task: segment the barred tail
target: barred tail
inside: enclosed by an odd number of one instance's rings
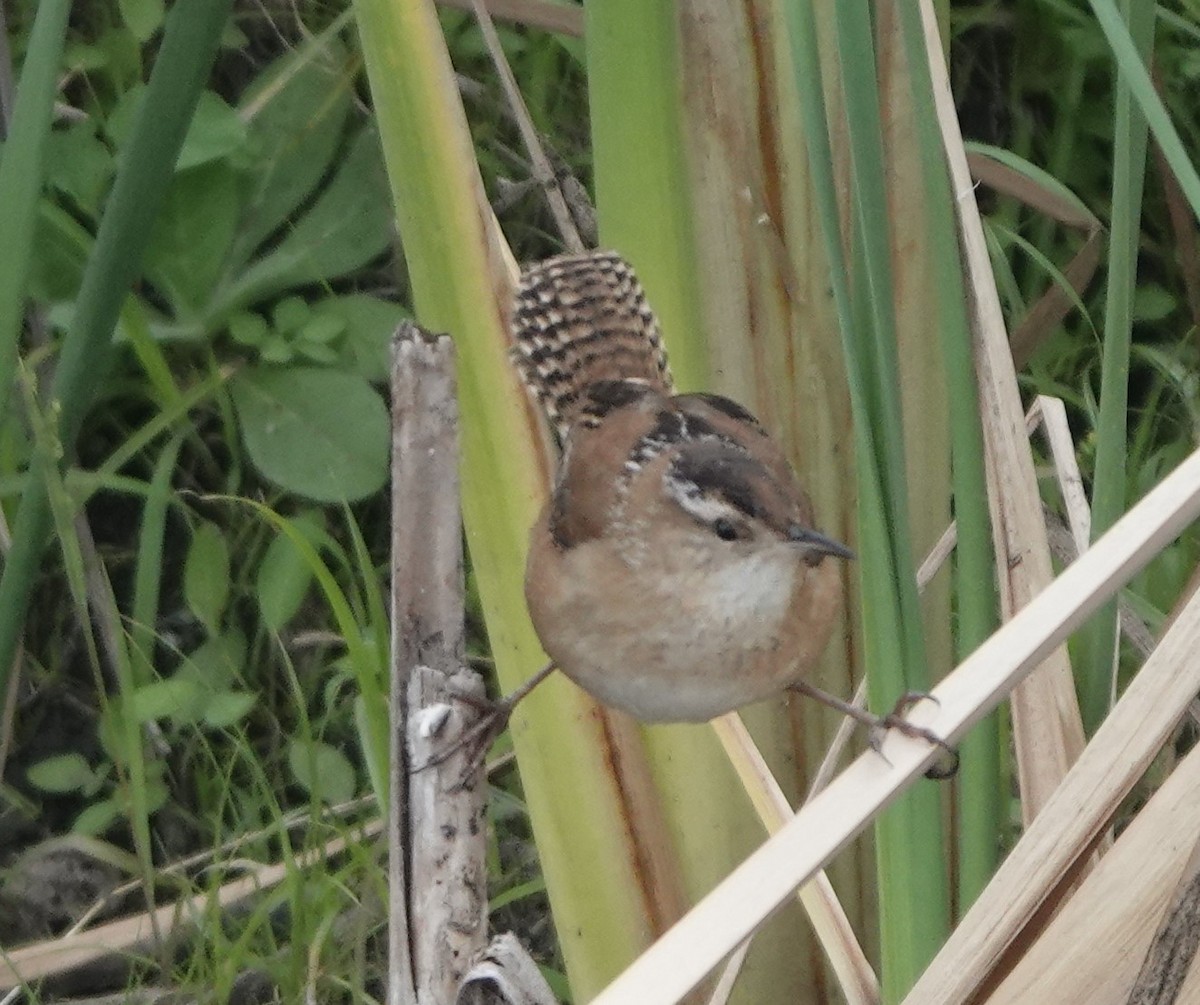
[[[523,380],[536,395],[562,436],[580,416],[589,386],[601,381],[633,379],[670,394],[671,379],[658,323],[631,266],[615,252],[596,252],[555,257],[533,265],[523,273],[516,293],[512,318],[516,364]]]

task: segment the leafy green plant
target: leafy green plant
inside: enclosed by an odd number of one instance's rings
[[[325,501],[362,498],[378,490],[386,476],[386,419],[379,396],[369,384],[385,377],[387,339],[403,312],[391,302],[365,292],[333,293],[329,284],[377,259],[391,244],[391,227],[375,208],[382,195],[382,172],[372,130],[358,126],[350,113],[353,60],[332,29],[300,51],[287,54],[263,72],[234,109],[212,91],[203,91],[176,164],[175,176],[147,248],[144,286],[125,306],[117,338],[129,343],[150,377],[157,369],[165,392],[177,397],[180,389],[159,363],[163,352],[195,358],[195,348],[206,345],[239,364],[229,388],[248,455],[266,476],[287,489]],[[76,282],[93,247],[87,219],[96,212],[146,90],[137,85],[124,92],[106,112],[99,131],[90,120],[53,134],[50,182],[62,203],[43,203],[34,272],[33,294],[51,305],[50,322],[64,324],[71,315]],[[329,421],[343,407],[351,411],[342,423]],[[314,306],[299,291],[320,291]],[[331,428],[347,432],[335,443],[328,439]]]
[[[288,862],[326,829],[310,826],[303,840],[288,833],[289,810],[315,818],[329,805],[383,783],[387,630],[380,571],[387,527],[376,499],[387,473],[387,418],[377,386],[387,375],[387,339],[407,308],[387,255],[393,236],[377,138],[361,107],[367,66],[421,320],[452,332],[459,341],[473,618],[486,611],[500,677],[509,688],[537,666],[538,656],[520,612],[520,548],[544,474],[497,323],[510,263],[494,242],[483,192],[503,221],[508,243],[520,261],[557,248],[472,15],[422,5],[357,4],[364,55],[347,29],[349,14],[302,3],[301,31],[267,21],[282,14],[242,9],[221,28],[222,69],[203,85],[129,295],[118,268],[112,319],[80,328],[95,301],[97,258],[139,242],[108,244],[100,232],[147,110],[147,73],[171,29],[161,1],[10,5],[12,49],[31,77],[0,161],[0,331],[10,343],[26,413],[0,428],[0,492],[11,503],[44,484],[60,559],[41,564],[6,798],[67,827],[135,836],[149,889],[175,834],[191,849],[246,838],[238,852],[224,852],[196,888],[219,882],[222,855]],[[887,228],[863,226],[901,209],[889,228],[905,242],[937,233],[935,275],[958,269],[957,241],[946,234],[929,120],[901,118],[920,137],[922,176],[880,204],[871,90],[833,101],[825,130],[861,167],[822,209],[801,196],[814,150],[787,138],[857,57],[881,46],[891,7],[866,3],[816,9],[819,74],[791,76],[784,22],[726,12],[711,60],[679,60],[678,29],[704,39],[705,21],[684,5],[611,3],[588,8],[588,42],[500,25],[503,47],[539,129],[584,182],[591,180],[590,112],[603,240],[633,257],[663,318],[680,385],[726,389],[759,410],[811,473],[820,515],[853,510],[846,492],[844,373],[823,345],[841,329],[870,343],[892,305],[910,325],[956,337],[955,285],[915,283],[881,300]],[[612,742],[611,723],[562,689],[537,694],[516,718],[525,795],[499,794],[492,803],[489,853],[492,905],[507,922],[525,925],[567,994],[567,964],[580,996],[762,837],[714,741],[701,731],[650,731],[622,741],[624,775],[592,751]],[[1123,205],[1139,267],[1119,263],[1082,289],[1020,377],[1025,391],[1059,394],[1068,404],[1086,482],[1106,450],[1109,497],[1137,498],[1191,450],[1197,409],[1197,285],[1170,175],[1151,164],[1144,198]],[[1019,0],[1007,5],[950,5],[956,91],[966,127],[1012,167],[1052,174],[1094,218],[1114,219],[1111,5]],[[250,968],[269,973],[283,999],[380,997],[357,940],[330,938],[380,876],[368,850],[312,876],[297,870],[228,926],[216,909],[172,977],[226,995]],[[1057,283],[1084,239],[1024,202],[986,195],[992,262],[1010,321]],[[1012,837],[1008,745],[992,732],[965,748],[957,904],[963,906]],[[940,908],[916,922],[902,912],[943,882],[941,838],[919,838],[900,851],[909,885],[884,890],[887,931],[913,936],[912,952],[883,954],[890,994],[912,979],[943,924]],[[1195,4],[1154,8],[1157,89],[1187,152],[1199,144]],[[870,532],[864,566],[892,597],[928,527],[904,543],[902,481],[858,495],[884,531]],[[1200,550],[1185,536],[1134,582],[1127,600],[1153,627],[1163,624],[1191,576]],[[917,341],[856,378],[882,440],[900,429],[884,382],[907,367],[966,378],[968,365],[924,356]],[[89,378],[65,421],[38,406],[57,360],[58,334],[116,332],[106,359],[65,351],[66,373]],[[752,715],[798,800],[797,760],[813,763],[826,722]],[[960,653],[978,640],[990,573],[959,553],[953,609]],[[89,712],[78,735],[29,754],[52,695]],[[969,466],[971,414],[961,382],[951,393],[956,479]],[[723,57],[754,67],[754,108],[737,104],[740,86],[694,87],[697,80],[732,81]],[[901,376],[906,423],[942,414],[929,386],[914,392]],[[577,861],[619,861],[625,881],[590,889]],[[873,890],[847,903],[875,956]],[[744,987],[791,995],[793,984],[759,962]],[[963,480],[954,487],[960,535],[983,498]],[[855,890],[869,872],[870,850],[843,864],[838,890]],[[544,825],[567,792],[598,811]],[[858,442],[859,463],[883,472],[897,462],[889,451]],[[649,787],[679,785],[685,795],[647,813]],[[380,42],[390,30],[414,57],[393,66]],[[1120,271],[1126,304],[1119,324],[1104,320]],[[565,965],[548,933],[547,892],[554,900]],[[14,351],[23,292],[31,294],[28,335]],[[688,130],[688,117],[722,111],[718,129]],[[910,506],[913,522],[943,520],[935,506]],[[929,453],[945,441],[922,425],[915,438]],[[930,624],[932,668],[950,664]],[[877,683],[876,705],[902,688],[898,678]],[[26,539],[5,576],[39,553]],[[746,160],[709,143],[745,139]],[[93,525],[97,550],[78,537],[80,513]],[[426,124],[391,135],[398,113]],[[1126,326],[1128,354],[1108,330]]]

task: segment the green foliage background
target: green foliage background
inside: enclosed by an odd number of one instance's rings
[[[161,867],[196,851],[287,861],[359,820],[381,766],[372,762],[386,662],[387,474],[388,422],[384,389],[389,334],[413,310],[354,24],[341,4],[237,4],[219,26],[212,70],[205,69],[150,228],[123,251],[139,261],[114,323],[98,334],[107,349],[75,365],[84,384],[65,409],[52,403],[70,352],[63,346],[88,309],[87,276],[105,249],[102,223],[146,112],[149,75],[170,28],[158,0],[80,4],[70,11],[61,48],[45,43],[54,5],[17,1],[5,11],[10,67],[29,89],[30,117],[5,129],[0,215],[0,341],[6,348],[0,432],[0,501],[10,528],[32,492],[46,494],[46,525],[33,537],[28,612],[10,604],[11,637],[24,643],[0,724],[0,866],[9,870],[9,899],[0,894],[0,927],[28,940],[58,932],[64,921],[47,908],[5,918],[28,865],[64,834],[101,841],[110,878],[143,877],[160,900],[219,883],[222,869],[169,878]],[[1041,166],[1108,224],[1114,137],[1112,53],[1089,7],[1069,0],[950,4],[951,67],[965,135]],[[1140,213],[1128,238],[1137,254],[1131,277],[1132,342],[1119,497],[1135,500],[1194,448],[1200,421],[1200,266],[1195,221],[1153,147]],[[206,924],[170,969],[173,982],[227,992],[250,971],[266,972],[285,1000],[297,1000],[310,979],[309,948],[320,947],[320,985],[330,1001],[380,998],[379,921],[380,869],[363,850],[325,873],[298,875],[233,925]],[[465,13],[441,11],[487,190],[517,257],[527,261],[559,250],[477,28]],[[593,185],[582,43],[520,26],[501,26],[502,40],[536,124],[570,174]],[[1055,394],[1067,401],[1086,479],[1094,473],[1107,278],[1103,269],[1020,375],[1026,392]],[[518,779],[505,772],[492,804],[491,864],[496,926],[519,925],[563,995],[567,993]],[[1021,318],[1078,249],[1083,238],[1011,199],[984,194],[994,262],[1010,324]],[[1157,85],[1193,162],[1200,147],[1200,10],[1192,0],[1159,4],[1153,50]],[[1159,627],[1196,567],[1195,539],[1170,547],[1135,583],[1129,598],[1152,627]],[[471,611],[475,657],[488,660],[478,602]],[[43,122],[33,105],[41,59]],[[200,16],[181,0],[170,17]],[[308,823],[294,832],[283,826],[298,812]],[[331,939],[335,918],[351,935]]]

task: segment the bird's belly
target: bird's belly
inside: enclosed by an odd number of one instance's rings
[[[803,632],[796,632],[796,619],[803,614],[804,577],[813,573],[785,548],[726,564],[714,572],[656,570],[652,577],[630,569],[620,592],[594,590],[598,578],[590,575],[565,576],[551,593],[553,600],[530,612],[549,655],[572,680],[604,702],[648,721],[703,721],[777,693],[807,669]]]

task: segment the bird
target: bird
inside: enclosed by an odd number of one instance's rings
[[[702,722],[788,691],[805,694],[871,727],[871,745],[878,750],[883,730],[893,728],[941,747],[952,755],[952,765],[929,771],[937,779],[954,774],[958,756],[934,733],[903,718],[903,710],[925,695],[906,693],[889,715],[877,716],[808,682],[837,624],[843,590],[841,563],[855,558],[850,548],[817,529],[812,504],[781,447],[746,407],[717,393],[676,393],[658,320],[631,265],[615,251],[592,251],[552,257],[528,267],[519,278],[511,311],[512,357],[523,384],[544,410],[562,446],[551,492],[530,533],[524,588],[530,620],[550,662],[515,691],[498,700],[461,696],[482,714],[429,764],[443,763],[456,749],[470,748],[468,779],[520,701],[556,669],[600,702],[648,723]]]
[[[843,589],[840,563],[853,557],[850,548],[816,529],[811,502],[778,443],[748,409],[727,397],[709,393],[676,393],[657,319],[631,266],[616,252],[598,251],[552,257],[525,270],[517,287],[511,318],[516,369],[557,430],[562,448],[552,491],[530,535],[524,591],[532,624],[552,664],[592,696],[645,722],[700,722],[781,693],[814,669],[838,620]]]

